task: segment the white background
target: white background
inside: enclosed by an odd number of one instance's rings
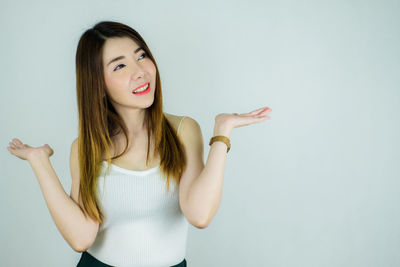
[[[244,113],[265,106],[272,108],[270,120],[233,130],[225,171],[223,197],[219,211],[208,228],[200,229],[190,226],[186,259],[190,267],[242,266],[301,267],[353,267],[400,266],[400,170],[399,166],[400,60],[400,1],[315,1],[63,1],[4,1],[0,3],[0,100],[1,136],[0,165],[1,174],[0,185],[0,250],[2,266],[76,266],[80,257],[63,238],[52,219],[35,176],[28,162],[21,160],[7,152],[8,142],[15,137],[35,147],[48,143],[55,151],[51,161],[66,192],[70,193],[69,155],[71,143],[77,136],[78,123],[76,98],[75,55],[79,38],[84,31],[101,20],[114,20],[127,24],[138,31],[147,42],[160,69],[165,112],[193,117],[201,126],[204,139],[206,161],[213,132],[214,117],[219,113]]]

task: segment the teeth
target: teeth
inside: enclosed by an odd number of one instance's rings
[[[141,92],[145,91],[148,87],[149,84],[147,84],[147,85],[138,90],[134,91],[134,93]]]

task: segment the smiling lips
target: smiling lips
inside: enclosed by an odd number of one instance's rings
[[[138,87],[131,92],[136,92],[136,91],[141,89],[147,85],[149,85],[149,82],[146,83]]]

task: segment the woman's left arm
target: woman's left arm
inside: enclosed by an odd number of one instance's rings
[[[196,178],[187,178],[181,177],[187,180],[182,181],[180,186],[183,191],[179,193],[182,196],[181,207],[185,215],[192,224],[199,228],[204,228],[208,226],[214,217],[219,207],[221,200],[225,165],[227,154],[227,146],[224,142],[216,141],[211,146],[206,163]],[[213,136],[221,135],[229,138],[233,129],[239,127],[261,122],[270,118],[267,114],[272,110],[266,106],[248,113],[239,114],[235,113],[231,114],[225,113],[220,114],[215,117],[214,131]],[[195,158],[196,151],[195,146],[188,150],[188,160]],[[196,170],[200,164],[196,164],[196,160],[192,160],[189,164],[194,164],[192,169]],[[195,177],[192,175],[188,174],[187,177]],[[198,150],[203,150],[198,146]],[[202,144],[202,140],[198,143]]]

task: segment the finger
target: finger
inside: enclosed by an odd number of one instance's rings
[[[17,148],[16,147],[16,146],[13,142],[9,142],[9,146],[13,149]]]
[[[24,145],[20,142],[17,142],[13,140],[11,143],[13,144],[15,148],[23,148]]]
[[[259,113],[260,114],[266,114],[272,111],[270,108],[266,108],[266,109]]]
[[[259,115],[255,117],[258,121],[259,119],[262,120],[266,119],[270,119],[270,117],[266,115]]]
[[[262,111],[258,113],[253,115],[254,116],[263,116],[269,113],[269,111]]]
[[[23,143],[17,138],[15,138],[12,139],[14,142],[15,143],[18,145],[23,145]]]
[[[260,112],[256,114],[250,115],[252,116],[256,116],[254,117],[261,116],[266,116],[269,112],[273,111],[272,110],[268,108],[264,110],[263,110]]]
[[[267,111],[263,111],[253,116],[264,116],[269,115],[270,110],[265,110]]]
[[[13,155],[15,155],[15,151],[10,147],[7,147],[8,151]]]
[[[261,111],[261,110],[265,108],[266,107],[260,108],[252,111],[247,114],[252,114],[252,115],[257,113]]]
[[[241,114],[247,116],[251,116],[257,114],[261,111],[265,109],[267,110],[271,110],[267,107],[264,107],[257,109],[248,113]]]
[[[255,115],[257,116],[246,117],[244,118],[243,123],[247,125],[254,123],[257,123],[267,119],[269,119],[269,117],[265,115]]]

